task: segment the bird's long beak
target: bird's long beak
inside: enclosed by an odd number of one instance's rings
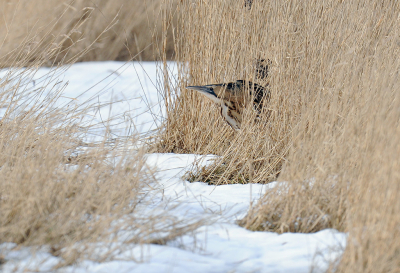
[[[197,91],[209,98],[213,101],[217,103],[219,102],[219,100],[217,96],[211,87],[205,86],[187,86],[186,88],[188,89]]]

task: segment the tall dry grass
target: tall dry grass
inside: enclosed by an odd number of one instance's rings
[[[168,119],[163,138],[160,144],[159,150],[189,153],[210,153],[221,155],[222,159],[213,166],[210,172],[204,171],[203,176],[212,183],[247,183],[251,180],[256,183],[272,181],[279,172],[287,152],[288,133],[291,125],[284,117],[287,113],[282,111],[287,100],[298,100],[298,95],[287,91],[282,93],[277,90],[273,83],[278,80],[281,75],[275,72],[279,69],[271,51],[265,44],[263,33],[267,31],[262,17],[257,17],[243,9],[243,3],[236,1],[219,1],[211,3],[200,2],[186,2],[180,3],[178,14],[181,14],[180,29],[176,36],[177,57],[181,65],[179,69],[180,84],[179,89],[183,92],[174,102],[167,105]],[[265,110],[263,121],[256,124],[251,122],[257,114],[249,108],[246,114],[247,128],[259,127],[259,130],[242,130],[236,134],[225,123],[220,117],[217,108],[210,102],[199,95],[184,89],[188,85],[198,85],[234,81],[238,79],[245,79],[252,80],[262,85],[271,84],[272,101]],[[270,73],[270,79],[260,80],[255,79],[255,63],[258,58],[271,59],[273,63]],[[293,117],[299,109],[293,108]],[[254,133],[262,130],[264,134]],[[267,121],[267,115],[272,117]],[[252,164],[247,160],[251,158]]]
[[[222,157],[214,165],[191,174],[191,178],[217,184],[226,183],[266,183],[279,176],[280,184],[255,205],[241,224],[249,229],[285,232],[314,232],[324,228],[333,228],[349,232],[348,244],[337,271],[346,272],[399,272],[400,264],[399,226],[400,226],[399,156],[400,86],[399,76],[400,68],[399,3],[392,1],[294,1],[278,2],[255,0],[251,9],[245,8],[242,1],[185,1],[178,5],[179,27],[176,37],[177,58],[181,63],[179,70],[179,87],[167,89],[166,96],[178,98],[167,102],[168,120],[158,150],[165,151],[218,154]],[[247,122],[239,132],[233,132],[223,121],[214,105],[202,97],[184,88],[188,85],[200,85],[233,81],[237,79],[255,80],[254,61],[259,58],[271,59],[273,63],[268,81],[271,89],[271,100],[261,123],[254,124],[252,109],[247,110]]]
[[[47,246],[53,255],[62,257],[60,266],[73,263],[78,259],[87,258],[100,260],[108,258],[127,247],[148,243],[164,244],[169,240],[197,228],[202,221],[194,220],[190,223],[185,223],[159,209],[149,197],[158,193],[154,170],[147,167],[143,149],[137,148],[135,135],[128,139],[118,139],[110,146],[107,141],[110,137],[108,130],[104,129],[104,140],[89,144],[84,142],[91,139],[92,125],[86,122],[86,117],[99,107],[110,107],[110,105],[100,106],[88,103],[65,105],[58,102],[67,83],[57,77],[75,61],[82,60],[101,39],[113,31],[114,20],[108,23],[100,33],[92,36],[81,33],[87,47],[83,47],[78,40],[65,45],[69,37],[53,32],[61,21],[64,26],[71,26],[70,34],[78,33],[96,23],[97,19],[89,8],[82,16],[72,20],[68,15],[51,24],[39,34],[34,32],[27,37],[15,49],[4,55],[15,66],[0,70],[0,243],[11,242],[25,246]],[[46,76],[32,85],[36,73],[41,66],[52,64],[56,60],[60,60]],[[39,41],[30,52],[23,51],[35,40]],[[94,249],[101,243],[103,255]],[[8,48],[7,39],[0,49]],[[104,128],[109,121],[104,120]],[[64,16],[71,7],[67,7]],[[14,28],[12,23],[7,28]]]
[[[84,55],[80,56],[79,61],[125,60],[155,60],[159,58],[159,52],[162,48],[166,52],[168,59],[174,55],[174,46],[172,42],[172,30],[163,36],[163,22],[159,19],[162,13],[167,11],[160,0],[141,1],[123,0],[110,1],[104,0],[47,1],[43,0],[36,1],[22,0],[13,1],[3,0],[0,3],[0,67],[13,66],[25,56],[29,56],[31,63],[45,55],[43,48],[56,45],[64,49],[56,56],[49,56],[44,65],[50,66],[54,63],[63,62],[72,58],[90,45],[90,50]],[[111,28],[105,33],[103,32],[105,28]],[[91,44],[94,39],[99,36],[95,43]],[[67,51],[71,44],[75,46]],[[91,19],[83,24],[81,24],[90,17]],[[53,37],[58,37],[55,42]]]

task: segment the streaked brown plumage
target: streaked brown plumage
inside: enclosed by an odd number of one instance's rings
[[[219,106],[221,110],[221,114],[227,123],[235,130],[239,130],[243,119],[242,117],[243,111],[250,99],[253,99],[253,106],[256,111],[260,112],[263,106],[263,99],[269,100],[269,91],[260,85],[244,80],[238,80],[235,82],[219,84],[214,84],[202,86],[189,86],[185,88],[197,91],[209,98]]]
[[[225,120],[233,129],[238,130],[240,129],[243,118],[243,110],[251,100],[254,108],[259,114],[263,107],[263,103],[269,101],[270,97],[270,93],[268,89],[258,84],[244,80],[236,80],[238,81],[228,83],[204,85],[205,86],[188,86],[185,88],[197,91],[210,99],[220,107],[220,113]],[[271,64],[270,60],[258,59],[256,65],[256,79],[265,80],[268,75],[268,65]]]

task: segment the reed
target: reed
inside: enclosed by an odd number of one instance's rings
[[[313,232],[326,228],[335,228],[349,233],[348,245],[338,268],[339,272],[398,272],[400,245],[398,238],[400,199],[398,167],[400,115],[399,110],[399,21],[400,5],[392,1],[294,1],[278,2],[254,0],[250,9],[241,1],[184,1],[178,5],[178,29],[175,40],[179,65],[179,83],[166,89],[168,119],[158,149],[162,151],[220,155],[219,161],[209,167],[195,170],[188,175],[191,181],[204,181],[217,185],[229,183],[267,183],[276,179],[280,182],[275,189],[268,192],[239,223],[250,229],[283,232]],[[231,82],[240,79],[249,80],[261,85],[269,84],[271,97],[260,122],[254,122],[254,112],[250,107],[238,133],[225,124],[214,104],[185,87]],[[260,58],[270,59],[272,63],[268,81],[257,81],[254,61]]]

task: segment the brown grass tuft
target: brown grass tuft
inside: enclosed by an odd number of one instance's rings
[[[110,137],[105,129],[104,140],[88,145],[84,142],[91,137],[91,126],[85,123],[85,117],[95,106],[88,104],[65,107],[60,107],[57,103],[66,84],[59,81],[55,84],[55,74],[68,68],[74,61],[85,58],[85,54],[89,54],[91,49],[103,36],[114,32],[110,29],[116,21],[112,21],[97,35],[87,37],[82,36],[88,46],[83,48],[79,42],[74,42],[65,47],[65,36],[53,35],[59,23],[52,22],[44,36],[34,33],[28,37],[14,50],[4,55],[14,66],[1,71],[0,90],[0,243],[11,242],[26,246],[48,247],[53,255],[62,257],[62,265],[70,264],[81,258],[86,258],[99,260],[112,257],[117,251],[134,244],[153,243],[165,244],[169,240],[196,229],[204,221],[195,219],[189,223],[185,223],[162,210],[162,216],[159,209],[149,197],[158,193],[153,171],[145,165],[144,149],[135,148],[136,139],[134,135],[129,139],[117,139],[111,146],[107,141]],[[65,26],[73,26],[70,33],[76,33],[97,21],[90,12],[70,22],[68,16],[59,20]],[[48,75],[42,76],[48,80],[31,87],[31,82],[39,67],[59,59],[60,63]],[[40,40],[30,53],[23,50],[30,46],[30,40]],[[108,250],[103,255],[94,250],[99,243]],[[69,54],[74,57],[65,58]],[[103,125],[107,127],[107,119]],[[9,45],[5,43],[2,49]]]
[[[244,7],[242,1],[152,1],[162,21],[150,32],[156,56],[163,54],[163,61],[167,60],[173,46],[178,62],[178,86],[172,85],[165,70],[165,95],[168,118],[157,149],[166,152],[200,153],[221,155],[214,164],[190,175],[193,181],[200,180],[215,184],[238,183],[267,183],[279,177],[279,184],[254,207],[240,223],[249,229],[283,232],[314,232],[324,228],[333,228],[349,232],[348,245],[336,272],[398,272],[400,247],[399,236],[400,216],[399,146],[400,97],[399,24],[400,4],[394,1],[289,1],[283,2],[253,1],[251,8]],[[0,128],[2,147],[0,176],[0,238],[27,244],[49,243],[57,248],[79,241],[97,240],[114,219],[135,209],[126,200],[140,200],[141,196],[132,192],[142,189],[148,173],[143,173],[141,155],[117,154],[126,160],[111,165],[106,158],[117,156],[105,146],[81,151],[79,159],[72,165],[74,151],[80,148],[78,136],[81,132],[70,117],[85,113],[68,113],[57,111],[39,101],[34,108],[20,109],[14,95],[20,80],[10,89],[10,82],[6,77],[0,84],[3,109],[8,109]],[[135,17],[140,29],[153,16],[134,16],[132,9],[120,9],[120,2],[108,1],[91,2],[77,1],[68,6],[64,16],[73,20],[56,20],[63,11],[60,5],[50,13],[36,2],[34,8],[29,1],[4,2],[5,41],[0,47],[1,65],[32,66],[78,60],[122,59],[133,56],[150,43],[132,43]],[[237,134],[224,123],[214,105],[199,95],[184,89],[188,85],[198,85],[246,79],[262,84],[267,83],[255,79],[255,61],[259,58],[272,59],[270,78],[271,99],[260,122],[253,122],[255,114],[251,108],[246,111],[246,123]],[[146,236],[132,238],[133,242],[164,243],[169,237],[148,240],[147,235],[155,230],[159,217],[149,218],[144,226],[134,217],[131,226],[140,231],[147,231]],[[45,11],[36,25],[9,23],[24,21],[36,6]],[[104,33],[104,24],[113,28]],[[123,193],[112,187],[116,182]],[[116,18],[126,21],[121,25],[117,24]],[[168,37],[172,37],[174,44],[168,44]],[[127,169],[123,162],[132,162]],[[77,257],[73,250],[69,257]],[[172,229],[171,236],[178,234]]]
[[[179,85],[174,93],[178,98],[168,106],[168,119],[159,150],[164,151],[221,155],[220,160],[210,167],[190,174],[190,178],[216,184],[229,183],[267,183],[279,176],[280,184],[253,207],[241,224],[251,229],[284,232],[314,232],[324,228],[333,228],[350,233],[348,245],[338,270],[345,272],[398,272],[400,247],[398,239],[400,198],[398,168],[400,114],[399,110],[400,71],[399,4],[391,1],[346,1],[294,1],[282,2],[254,1],[250,10],[239,1],[210,1],[184,2],[178,6],[181,28],[176,37],[178,60],[182,62],[179,68]],[[265,115],[262,124],[252,122],[254,113],[249,108],[247,124],[236,134],[223,122],[215,106],[204,98],[184,88],[188,85],[200,85],[233,81],[237,79],[255,80],[254,61],[258,58],[267,58],[273,61],[270,75],[271,101],[267,109],[270,116]]]
[[[271,49],[266,47],[265,34],[268,30],[264,29],[263,10],[256,14],[243,8],[242,3],[237,1],[225,2],[218,1],[206,4],[199,2],[195,4],[182,3],[179,8],[181,32],[177,33],[176,44],[178,60],[182,62],[179,71],[181,93],[174,103],[167,105],[168,120],[159,150],[189,153],[213,153],[223,157],[200,176],[212,178],[214,184],[229,183],[264,183],[274,180],[279,173],[288,150],[289,134],[294,121],[289,122],[285,117],[289,114],[284,109],[290,110],[295,121],[300,103],[294,108],[284,108],[288,101],[299,102],[298,96],[289,91],[279,92],[274,83],[279,80],[279,64],[272,53]],[[238,79],[252,80],[262,85],[271,84],[272,100],[265,110],[261,122],[253,123],[256,113],[248,108],[245,128],[236,134],[220,117],[219,111],[213,104],[194,92],[184,89],[188,85],[200,85],[234,81]],[[256,62],[258,58],[273,59],[270,78],[265,80],[256,80]]]

